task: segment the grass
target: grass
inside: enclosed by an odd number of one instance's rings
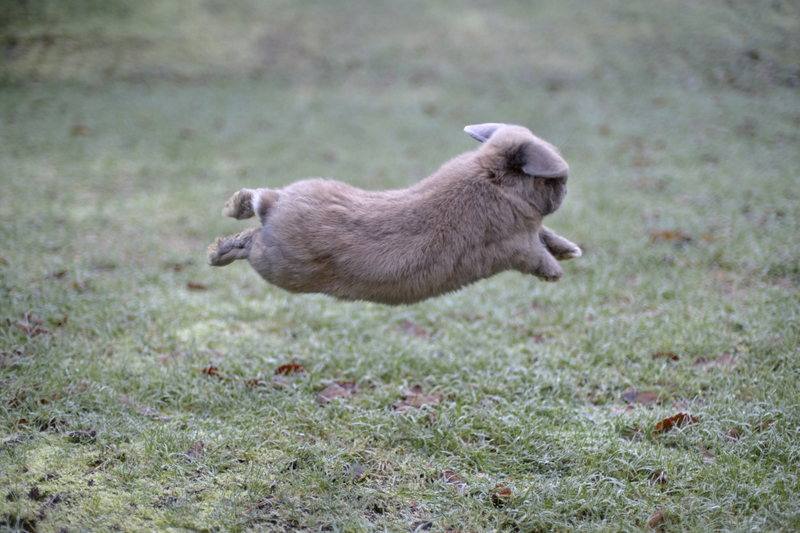
[[[159,530],[312,531],[786,531],[800,527],[800,353],[800,186],[797,8],[792,2],[671,2],[648,7],[627,2],[494,3],[284,2],[70,2],[21,3],[2,0],[0,35],[5,61],[0,72],[0,479],[0,529],[31,531]],[[439,299],[399,308],[288,294],[264,283],[244,264],[213,270],[203,263],[206,244],[245,226],[218,215],[230,193],[244,186],[279,186],[307,176],[327,176],[372,189],[407,186],[474,144],[462,126],[487,121],[519,122],[559,146],[572,169],[568,199],[547,224],[585,249],[557,285],[508,272]],[[320,406],[316,397],[336,380],[357,392]],[[421,408],[393,409],[416,383],[425,391]],[[657,423],[684,411],[698,421],[659,433]],[[631,388],[656,394],[656,401],[633,401]],[[279,366],[301,364],[305,372],[275,374]]]

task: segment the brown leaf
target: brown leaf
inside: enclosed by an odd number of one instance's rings
[[[265,379],[259,375],[259,376],[244,379],[245,385],[249,388],[254,388],[268,384]]]
[[[208,289],[207,285],[197,282],[193,282],[189,281],[191,282],[187,282],[187,288],[191,290],[195,290],[199,291],[206,290]]]
[[[622,392],[622,399],[632,404],[638,404],[646,406],[653,405],[658,401],[659,397],[657,393],[650,391],[642,391],[632,387],[630,387]]]
[[[771,425],[771,421],[767,420],[764,420],[758,419],[754,425],[754,430],[758,433],[760,433],[764,431]]]
[[[343,382],[341,383],[333,382],[316,396],[316,402],[320,404],[325,404],[330,402],[337,398],[346,397],[355,394],[355,384],[350,382]]]
[[[22,313],[22,320],[18,321],[15,325],[29,336],[31,337],[43,334],[51,334],[51,332],[42,326],[43,321],[30,313]]]
[[[715,454],[711,451],[702,446],[697,445],[699,450],[701,459],[705,464],[710,466],[714,462]]]
[[[660,509],[649,516],[647,523],[647,530],[652,530],[661,531],[666,518],[666,509]]]
[[[741,436],[741,431],[737,429],[734,428],[729,431],[727,435],[728,439],[732,441],[737,441]]]
[[[46,518],[47,512],[53,508],[62,501],[62,496],[63,496],[69,493],[58,493],[49,498],[45,504],[36,512],[36,517],[42,520]]]
[[[87,441],[95,439],[97,435],[97,431],[93,429],[88,429],[86,430],[82,430],[70,432],[69,435],[70,438],[76,441]]]
[[[657,231],[653,231],[650,235],[652,243],[665,242],[676,244],[686,244],[692,241],[692,237],[682,231],[668,230],[659,230]]]
[[[260,502],[259,503],[243,512],[241,516],[243,516],[255,510],[259,510],[269,506],[275,501],[275,497],[270,497]]]
[[[293,362],[290,363],[279,366],[275,371],[275,375],[282,375],[287,376],[291,374],[298,373],[302,373],[307,371],[304,365]]]
[[[186,458],[186,462],[189,463],[195,458],[202,456],[205,452],[204,448],[205,444],[203,440],[198,440],[193,444],[185,454]]]
[[[179,137],[184,140],[189,140],[195,137],[196,133],[195,132],[192,128],[186,126],[179,129]]]
[[[73,125],[70,129],[70,135],[75,136],[89,136],[91,132],[91,128],[88,126],[78,124],[80,125]]]
[[[429,337],[429,333],[426,329],[410,321],[404,320],[400,326],[403,332],[407,334],[412,335],[420,339],[425,339]]]
[[[673,352],[665,351],[659,351],[652,354],[652,359],[656,360],[662,358],[667,359],[671,361],[679,361],[680,357]]]
[[[218,368],[213,364],[209,364],[201,370],[202,373],[213,377],[221,377],[221,374]]]
[[[512,495],[512,491],[511,487],[505,484],[501,483],[497,484],[491,497],[492,503],[497,507],[505,505],[510,499]]]
[[[441,473],[441,477],[445,483],[449,484],[454,486],[458,492],[465,492],[467,489],[467,485],[465,481],[450,470],[446,470]]]
[[[695,424],[699,422],[697,418],[688,413],[679,413],[671,417],[666,418],[660,422],[657,423],[654,429],[653,433],[656,434],[664,433],[669,431],[674,427],[678,427],[686,425]]]
[[[703,356],[697,358],[694,363],[694,366],[699,367],[703,370],[706,371],[713,368],[733,368],[738,365],[738,361],[729,354],[725,353],[715,360],[710,360]]]
[[[668,478],[667,473],[663,470],[657,470],[652,472],[649,477],[650,481],[656,484],[663,485],[668,483]]]
[[[426,405],[429,406],[436,406],[443,398],[443,393],[436,391],[424,395],[422,387],[418,384],[416,384],[404,394],[405,400],[398,402],[392,405],[396,410],[404,411],[410,408],[418,408]]]

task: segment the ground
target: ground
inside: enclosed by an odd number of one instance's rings
[[[800,7],[793,1],[668,2],[650,6],[621,0],[544,2],[445,2],[118,1],[26,2],[0,0],[0,523],[0,530],[49,531],[601,531],[784,531],[800,528],[800,184]],[[249,227],[219,214],[229,195],[243,187],[277,187],[308,176],[332,177],[369,189],[407,187],[476,143],[461,129],[482,121],[519,123],[558,146],[571,168],[568,198],[546,224],[584,248],[559,283],[546,284],[517,273],[503,274],[438,299],[399,308],[287,293],[264,283],[245,263],[214,270],[205,264],[204,249],[214,239]]]

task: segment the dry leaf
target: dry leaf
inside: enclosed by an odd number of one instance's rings
[[[666,509],[660,509],[649,516],[647,523],[647,530],[652,530],[661,531],[666,518]]]
[[[75,136],[89,136],[91,132],[91,128],[85,125],[73,125],[70,129],[70,135]]]
[[[259,503],[243,512],[241,516],[243,516],[255,510],[259,510],[269,506],[275,501],[275,497],[270,497],[260,502]]]
[[[443,396],[442,392],[436,391],[424,395],[422,387],[418,384],[416,384],[404,394],[405,400],[393,404],[394,408],[402,412],[403,412],[409,408],[418,408],[426,405],[429,406],[436,406],[442,400]]]
[[[727,436],[729,440],[733,441],[737,441],[741,436],[741,431],[737,429],[732,429],[728,432]]]
[[[702,460],[705,464],[709,466],[713,464],[715,458],[715,454],[711,451],[703,447],[698,445],[698,448],[700,452],[700,456]]]
[[[22,313],[22,320],[18,321],[15,325],[29,336],[31,337],[43,334],[51,334],[51,332],[42,326],[43,322],[42,320],[29,313]]]
[[[293,362],[286,364],[279,367],[275,370],[275,374],[278,375],[288,376],[288,375],[296,373],[302,373],[307,371],[304,365]]]
[[[317,395],[316,400],[317,403],[322,404],[328,403],[337,398],[350,396],[356,394],[356,386],[354,382],[341,381],[332,383]]]
[[[95,439],[97,435],[97,431],[93,429],[88,429],[86,430],[82,430],[70,432],[69,435],[70,438],[76,441],[87,441]]]
[[[758,419],[754,425],[754,430],[758,433],[765,431],[771,424],[771,422],[767,420],[764,420]]]
[[[420,339],[425,339],[429,337],[428,331],[424,328],[410,321],[404,320],[401,324],[401,328],[404,333],[412,335]]]
[[[366,478],[368,473],[368,469],[363,465],[357,462],[346,465],[344,472],[344,478],[348,481],[357,482],[361,481]]]
[[[203,440],[198,440],[193,444],[185,454],[187,463],[190,463],[194,458],[202,456],[205,452],[204,448],[205,444]]]
[[[673,361],[679,361],[680,357],[673,352],[663,351],[659,351],[652,354],[652,359],[656,360],[664,358]]]
[[[710,360],[703,356],[696,359],[693,366],[699,367],[705,371],[714,368],[733,368],[738,365],[738,361],[729,354],[725,353],[715,360]]]
[[[651,232],[651,243],[668,242],[675,244],[686,244],[692,241],[692,237],[682,231],[668,230],[659,230],[657,231]]]
[[[456,475],[452,470],[446,470],[442,472],[441,476],[444,482],[454,486],[458,492],[465,492],[467,489],[467,485],[465,481]]]
[[[213,364],[209,364],[201,370],[202,373],[213,377],[221,377],[221,374],[218,368]]]
[[[646,406],[655,404],[658,400],[659,396],[657,393],[650,391],[642,391],[632,387],[622,391],[622,398],[629,403],[634,404],[634,403]]]
[[[652,472],[649,477],[650,481],[656,484],[663,485],[668,483],[668,478],[667,473],[663,470],[657,470]]]
[[[679,413],[671,417],[666,418],[660,422],[656,424],[653,433],[656,434],[664,433],[669,431],[674,427],[680,427],[686,425],[695,424],[699,422],[697,418],[688,413]]]
[[[207,285],[201,283],[195,282],[187,282],[187,288],[191,290],[195,290],[199,291],[208,289]]]
[[[501,484],[497,484],[491,497],[492,503],[497,507],[504,505],[509,501],[512,495],[512,491],[511,487],[505,484],[499,483]]]

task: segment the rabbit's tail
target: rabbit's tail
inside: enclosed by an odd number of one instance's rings
[[[252,245],[252,241],[256,234],[262,228],[257,227],[246,230],[240,233],[219,238],[207,248],[207,253],[208,261],[211,266],[225,266],[236,260],[248,259]]]

